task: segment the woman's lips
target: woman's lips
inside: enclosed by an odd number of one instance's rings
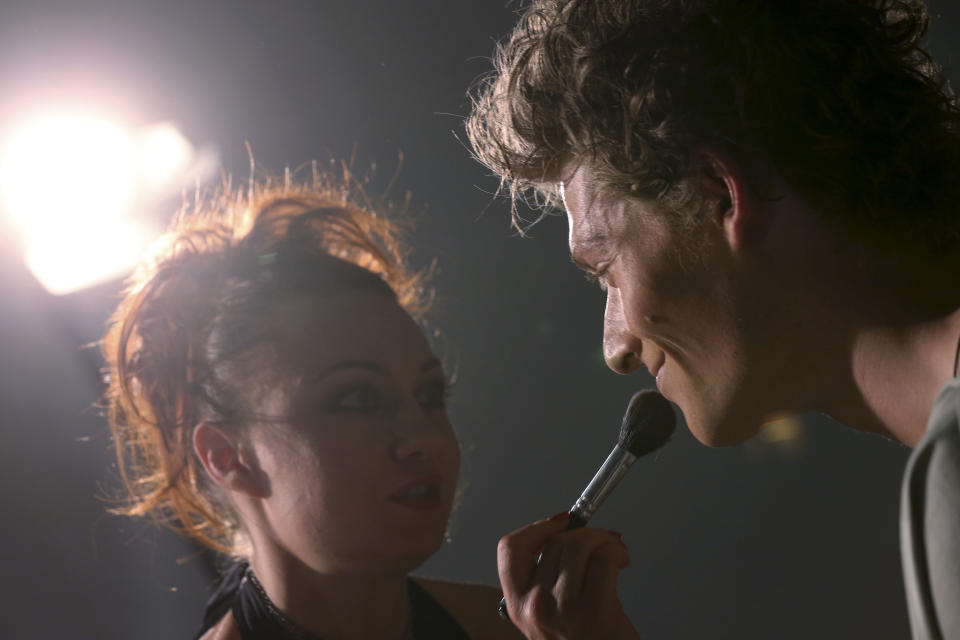
[[[442,506],[441,488],[442,480],[438,475],[426,478],[421,478],[406,483],[389,496],[389,500],[413,509],[434,509]]]

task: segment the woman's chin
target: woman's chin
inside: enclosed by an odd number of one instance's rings
[[[422,543],[398,545],[391,545],[391,548],[385,549],[380,557],[371,562],[369,568],[372,572],[401,573],[406,574],[414,571],[428,561],[443,545],[445,537],[441,536],[432,540],[426,540]]]
[[[385,531],[385,537],[377,546],[377,552],[367,555],[367,559],[375,566],[378,562],[383,566],[389,566],[393,570],[412,571],[424,563],[442,547],[446,538],[446,525],[442,528],[436,527],[429,529],[424,528],[418,531],[396,531],[392,536]]]

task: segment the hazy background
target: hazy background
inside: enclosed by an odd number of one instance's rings
[[[488,67],[494,41],[509,33],[518,5],[470,0],[403,2],[296,0],[250,1],[6,0],[0,8],[0,125],[30,105],[80,96],[122,112],[132,122],[172,121],[194,145],[216,151],[221,168],[243,179],[249,170],[245,141],[250,143],[259,166],[275,170],[354,155],[353,168],[362,174],[376,164],[371,191],[382,188],[403,158],[395,195],[409,191],[420,222],[414,238],[416,264],[437,260],[440,299],[433,317],[441,353],[459,376],[451,410],[465,450],[465,498],[453,520],[451,543],[422,569],[428,576],[495,583],[495,545],[500,534],[568,507],[612,447],[623,408],[632,391],[651,384],[649,376],[618,377],[605,368],[599,351],[603,297],[569,262],[564,219],[547,219],[523,239],[508,227],[508,203],[491,195],[497,184],[463,147],[462,121],[469,108],[464,91]],[[642,460],[595,520],[599,526],[622,530],[633,560],[621,580],[621,599],[642,636],[654,638],[806,639],[907,638],[897,537],[899,479],[908,451],[897,444],[846,430],[823,417],[808,417],[739,447],[712,451],[695,442],[684,428],[655,459]],[[93,406],[100,392],[97,351],[80,347],[98,339],[120,286],[119,280],[61,298],[48,295],[26,271],[0,211],[0,626],[8,638],[187,638],[196,630],[212,578],[211,559],[150,524],[106,516],[102,496],[117,484],[104,422]],[[958,9],[940,0],[930,38],[936,53],[950,67]],[[75,167],[53,154],[37,167],[54,190]],[[174,210],[175,198],[148,213],[160,220]]]

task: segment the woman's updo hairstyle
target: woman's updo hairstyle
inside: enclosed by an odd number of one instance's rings
[[[126,498],[114,511],[126,515],[147,515],[219,552],[241,554],[246,548],[243,532],[232,508],[206,474],[192,449],[192,428],[204,421],[226,427],[248,416],[244,404],[247,389],[237,387],[251,382],[235,372],[238,357],[271,340],[272,312],[291,293],[325,297],[355,291],[388,295],[418,319],[429,304],[424,272],[410,272],[405,265],[406,252],[398,241],[397,226],[349,188],[315,179],[308,184],[260,182],[238,192],[224,186],[220,192],[181,209],[168,233],[130,279],[101,345],[107,366],[106,406]]]

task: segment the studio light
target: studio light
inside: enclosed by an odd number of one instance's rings
[[[144,128],[140,136],[140,175],[144,187],[154,191],[168,186],[188,167],[193,157],[194,152],[190,143],[176,127],[169,123],[161,123]]]
[[[39,235],[67,235],[81,228],[114,220],[126,213],[132,201],[135,175],[135,148],[133,136],[117,123],[91,114],[63,112],[51,112],[33,116],[13,128],[0,155],[0,186],[4,211],[8,217],[28,239],[33,240]]]
[[[197,154],[193,146],[172,123],[160,123],[138,128],[125,127],[118,119],[86,110],[54,108],[34,111],[8,128],[0,149],[0,208],[15,232],[28,267],[47,290],[55,294],[66,294],[122,275],[129,271],[159,231],[155,219],[144,214],[157,202],[179,191],[184,185],[208,179],[216,170],[216,155],[208,151]]]

